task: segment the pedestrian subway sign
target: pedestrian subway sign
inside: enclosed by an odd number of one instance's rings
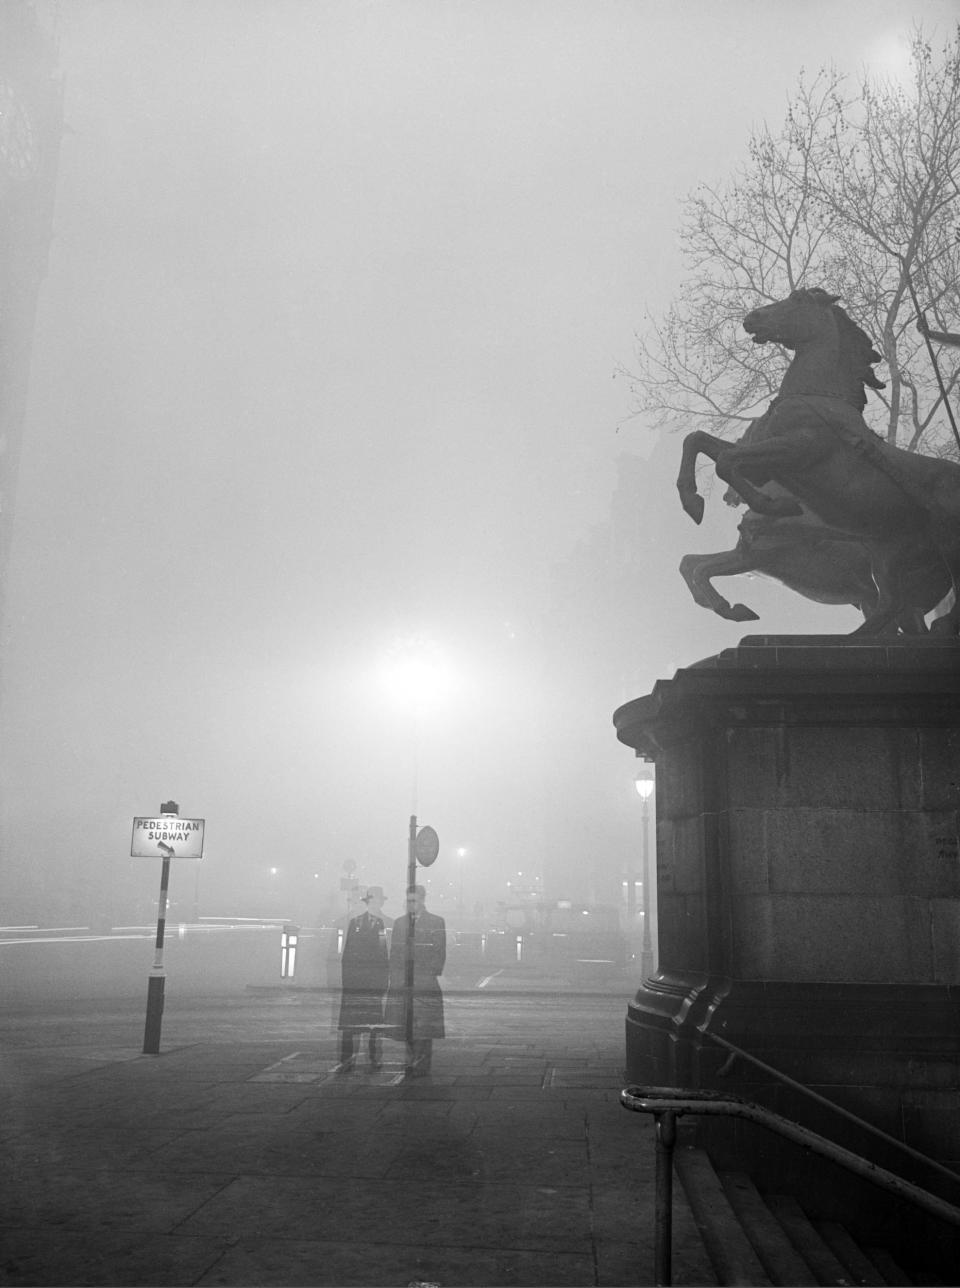
[[[202,857],[204,830],[204,819],[188,819],[169,815],[158,818],[134,818],[131,847],[131,857],[150,858],[160,857],[198,859]]]

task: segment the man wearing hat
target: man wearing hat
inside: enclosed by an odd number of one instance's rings
[[[386,918],[381,914],[385,896],[381,886],[370,886],[362,898],[366,911],[350,920],[345,935],[341,959],[342,993],[338,1027],[341,1033],[339,1073],[348,1073],[354,1068],[357,1037],[368,1031],[368,1050],[370,1067],[377,1070],[382,1064],[381,1046],[384,1001],[388,980],[388,950],[386,934]]]
[[[433,1039],[445,1037],[443,997],[439,982],[445,966],[446,934],[444,918],[428,912],[425,905],[426,891],[424,885],[415,885],[407,890],[407,915],[399,917],[394,924],[390,950],[389,990],[385,1009],[388,1031],[395,1040],[407,1042],[406,1078],[429,1076],[431,1067]],[[413,922],[413,977],[411,998],[407,984],[407,944]]]

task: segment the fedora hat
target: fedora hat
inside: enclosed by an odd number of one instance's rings
[[[385,901],[386,897],[381,886],[375,885],[367,887],[366,894],[362,897],[361,901],[368,902],[373,898],[379,896],[380,899]]]

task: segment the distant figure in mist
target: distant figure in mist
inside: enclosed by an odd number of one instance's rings
[[[429,912],[425,906],[426,890],[421,884],[408,889],[407,900],[408,913],[394,922],[389,962],[389,988],[386,1005],[386,1021],[391,1037],[398,1041],[407,1040],[407,1009],[406,964],[411,915],[414,919],[414,953],[412,1041],[406,1047],[406,1074],[408,1078],[428,1076],[431,1068],[433,1039],[445,1037],[443,997],[438,978],[444,971],[446,952],[445,919]]]
[[[382,887],[370,886],[361,900],[366,906],[365,911],[350,920],[345,935],[341,959],[341,975],[342,991],[338,1026],[341,1034],[339,1073],[349,1073],[355,1065],[357,1040],[367,1033],[369,1064],[372,1069],[380,1069],[382,1062],[381,1042],[384,1022],[384,1000],[388,984],[389,964],[385,917],[381,914],[385,897]]]

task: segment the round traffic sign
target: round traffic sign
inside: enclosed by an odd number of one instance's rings
[[[415,845],[415,850],[417,861],[421,866],[428,867],[434,863],[439,853],[439,840],[437,832],[431,826],[423,826],[417,833]]]

